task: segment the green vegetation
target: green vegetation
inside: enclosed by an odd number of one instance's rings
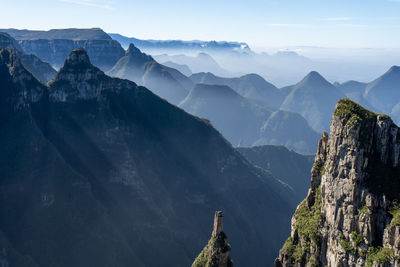
[[[367,206],[365,204],[360,210],[359,212],[360,214],[371,215],[371,213]]]
[[[356,250],[356,248],[352,246],[351,242],[347,241],[344,239],[343,238],[340,242],[341,247],[347,252],[349,252],[353,254],[355,254]]]
[[[352,121],[360,121],[364,119],[368,119],[375,118],[376,114],[373,112],[363,107],[347,98],[346,98],[339,100],[338,104],[334,112],[334,115],[342,118],[347,117],[348,117],[347,123],[351,122]]]
[[[308,241],[312,241],[315,245],[319,243],[320,238],[320,234],[318,230],[321,218],[321,212],[322,198],[320,192],[320,188],[315,189],[315,196],[314,205],[309,209],[305,201],[302,202],[294,215],[296,220],[295,227],[299,234],[299,236]]]
[[[368,255],[366,261],[368,266],[372,266],[374,262],[381,263],[379,264],[384,264],[388,263],[392,260],[398,260],[398,258],[394,253],[393,249],[388,248],[376,247],[369,247],[368,251]]]
[[[394,207],[392,207],[389,211],[389,212],[393,217],[391,222],[391,226],[392,225],[400,226],[400,204],[395,204]]]
[[[310,247],[314,247],[318,251],[320,248],[320,242],[321,236],[319,232],[319,227],[321,218],[321,214],[322,198],[320,192],[320,188],[315,189],[314,203],[312,207],[308,207],[305,199],[300,205],[294,216],[296,220],[295,227],[299,236],[299,241],[295,242],[291,237],[288,238],[283,247],[287,254],[291,259],[292,263],[298,262],[302,262],[306,261],[311,266],[319,266],[319,261],[314,255],[310,255]]]
[[[324,163],[320,161],[319,161],[315,163],[314,162],[313,169],[315,170],[319,172],[320,172],[321,176],[322,175],[326,172],[325,171]]]
[[[363,236],[355,231],[354,230],[351,234],[351,238],[353,242],[355,247],[356,247],[360,246],[358,245],[364,242],[364,240]]]
[[[207,245],[201,252],[195,260],[192,265],[192,267],[204,267],[208,264],[207,263],[211,261],[211,256],[212,258],[211,252],[211,248],[215,242],[217,240],[214,237],[210,239]]]

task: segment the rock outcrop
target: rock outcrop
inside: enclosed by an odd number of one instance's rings
[[[399,164],[400,140],[400,133],[399,129],[388,116],[374,113],[347,99],[341,99],[336,106],[330,128],[330,136],[325,132],[318,144],[318,151],[311,174],[311,187],[305,200],[298,206],[291,223],[291,234],[281,250],[279,256],[275,262],[276,266],[399,266],[400,230],[400,207],[398,203],[400,195],[400,168]]]
[[[192,267],[233,267],[233,262],[230,257],[230,253],[231,247],[227,241],[227,237],[223,231],[223,218],[222,211],[215,211],[213,230],[211,238],[208,243],[196,259],[192,265]]]

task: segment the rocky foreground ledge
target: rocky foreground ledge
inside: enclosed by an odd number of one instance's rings
[[[285,266],[399,266],[400,234],[400,171],[399,164],[400,136],[399,129],[387,115],[374,113],[347,99],[341,99],[336,106],[330,128],[330,136],[325,132],[318,143],[318,149],[311,175],[311,187],[305,200],[300,203],[292,219],[291,226],[291,235],[286,241],[275,262],[276,267]]]

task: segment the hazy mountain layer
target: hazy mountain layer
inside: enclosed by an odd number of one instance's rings
[[[300,82],[292,86],[284,88],[283,91],[288,93],[280,108],[287,111],[288,110],[300,113],[305,118],[306,118],[310,125],[315,131],[320,132],[327,131],[329,128],[329,122],[336,103],[341,98],[345,97],[342,92],[326,80],[317,72],[311,72]]]
[[[223,69],[209,54],[204,53],[200,53],[195,56],[181,54],[179,55],[170,55],[164,54],[155,56],[155,59],[161,62],[173,61],[174,63],[186,65],[191,69],[193,73],[204,72],[209,72],[213,73],[217,75],[223,75],[221,76],[232,75],[229,71]]]
[[[260,137],[252,145],[264,145],[268,144],[277,145],[283,145],[290,149],[293,149],[298,152],[305,154],[310,154],[315,153],[315,146],[320,135],[311,128],[306,120],[298,113],[287,111],[279,110],[272,113],[269,117],[263,124],[260,131]]]
[[[193,85],[190,79],[189,79],[177,70],[161,65],[150,56],[142,52],[131,43],[124,57],[122,57],[108,73],[112,76],[131,80],[140,85],[146,86],[155,93],[165,99],[174,104],[177,104],[184,99]]]
[[[246,98],[240,95],[228,86],[215,85],[197,84],[179,106],[192,114],[200,117],[209,119],[214,127],[220,131],[234,146],[250,146],[254,144],[282,144],[301,153],[314,153],[313,148],[317,142],[318,138],[318,134],[309,127],[306,120],[298,114],[291,112],[283,111],[279,111]]]
[[[256,74],[250,74],[242,76],[238,78],[224,78],[216,76],[209,72],[207,73],[196,73],[191,76],[190,77],[194,83],[200,83],[214,85],[225,85],[230,87],[236,91],[236,92],[245,97],[261,103],[269,105],[273,107],[279,107],[283,100],[283,96],[279,89],[274,86],[266,81],[260,76]]]

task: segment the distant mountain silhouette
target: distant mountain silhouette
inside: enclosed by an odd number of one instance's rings
[[[306,154],[316,153],[315,148],[320,135],[311,128],[306,120],[298,113],[280,110],[272,113],[270,116],[264,123],[261,128],[259,139],[252,144],[257,145],[263,145],[267,144],[278,145],[283,145],[288,148],[293,149],[298,152]]]
[[[109,36],[121,43],[124,47],[128,47],[132,43],[138,48],[147,52],[161,52],[159,51],[168,52],[192,53],[199,52],[222,52],[241,51],[246,52],[251,51],[249,47],[246,43],[240,42],[229,42],[223,41],[219,42],[213,41],[200,41],[164,40],[143,40],[132,37],[127,37],[120,34],[114,33],[109,33]]]
[[[198,73],[194,74],[190,77],[194,83],[200,83],[214,85],[226,85],[230,87],[236,91],[236,92],[245,97],[256,101],[265,104],[275,107],[279,107],[283,100],[283,96],[279,89],[270,83],[266,81],[260,76],[256,74],[249,74],[242,76],[238,78],[225,78],[219,77],[209,72],[205,73]]]
[[[161,65],[150,56],[142,52],[132,44],[131,44],[126,52],[125,56],[120,59],[108,73],[111,76],[128,79],[137,83],[137,84],[145,86],[158,95],[172,103],[177,104],[185,98],[193,84],[188,78],[178,71],[174,69]],[[185,86],[190,88],[185,89]]]
[[[204,72],[211,72],[215,74],[225,76],[231,74],[226,70],[225,70],[217,63],[213,57],[206,53],[202,52],[195,56],[183,55],[185,54],[179,55],[170,55],[164,54],[156,56],[154,58],[160,62],[164,62],[171,61],[177,64],[187,65],[193,73]]]
[[[148,90],[130,81],[109,77],[90,63],[89,57],[84,49],[77,49],[70,53],[54,80],[47,87],[36,80],[20,61],[17,52],[2,49],[0,53],[0,155],[0,242],[3,263],[9,266],[179,266],[189,266],[209,237],[209,215],[216,210],[223,210],[230,215],[225,220],[230,242],[235,249],[235,261],[237,265],[266,266],[271,262],[288,232],[289,219],[293,206],[292,192],[268,172],[252,165],[239,153],[207,122],[192,116],[158,97]]]
[[[254,144],[274,144],[285,145],[290,148],[303,153],[314,153],[319,135],[309,127],[306,120],[298,114],[286,111],[279,111],[275,112],[275,109],[258,103],[242,96],[226,85],[215,85],[197,84],[190,92],[188,96],[178,105],[191,114],[201,117],[209,119],[214,127],[220,131],[234,146],[250,146]]]
[[[400,66],[393,66],[384,74],[380,77],[373,81],[367,84],[364,95],[367,100],[376,108],[385,113],[390,114],[395,105],[400,102]]]
[[[283,89],[285,92],[289,92],[286,97],[281,106],[281,109],[300,113],[305,118],[306,118],[312,128],[318,132],[329,131],[331,115],[338,100],[346,96],[338,89],[326,80],[317,72],[311,72],[297,84]]]
[[[228,86],[215,85],[197,84],[190,92],[186,98],[178,105],[191,114],[201,117],[209,119],[214,126],[234,145],[250,145],[259,137],[259,130],[262,124],[269,116],[273,110],[257,104],[241,96]]]
[[[188,78],[191,74],[192,76],[192,72],[188,66],[183,64],[183,65],[175,63],[171,61],[165,61],[167,62],[163,62],[162,64],[168,67],[173,68],[179,71],[186,76],[188,76]]]

